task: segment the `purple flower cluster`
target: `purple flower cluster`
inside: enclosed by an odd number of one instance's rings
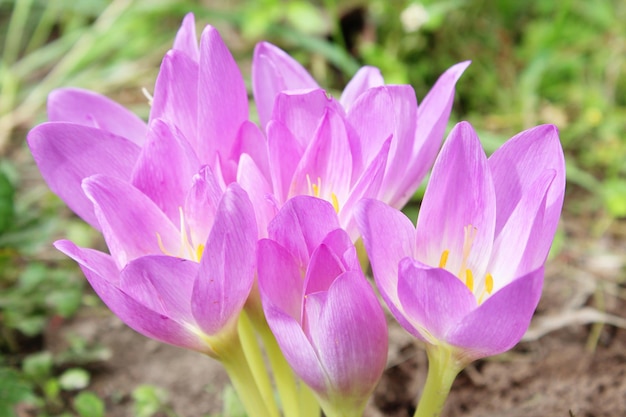
[[[526,330],[541,293],[544,266],[560,215],[565,185],[564,158],[555,126],[541,126],[519,133],[487,159],[473,129],[467,122],[455,126],[439,153],[454,98],[455,84],[470,62],[459,63],[446,71],[419,105],[410,85],[386,85],[378,69],[365,66],[352,78],[338,100],[328,95],[299,63],[268,42],[256,46],[252,67],[253,92],[259,123],[251,121],[245,84],[234,59],[215,28],[205,27],[198,44],[193,14],[187,16],[163,62],[154,88],[148,123],[111,100],[92,92],[71,88],[54,91],[48,99],[48,121],[32,129],[27,141],[44,179],[75,213],[103,234],[110,253],[80,247],[64,239],[54,245],[77,262],[97,294],[127,325],[150,338],[222,358],[234,333],[242,310],[260,300],[263,313],[289,365],[312,390],[329,415],[358,415],[382,373],[387,355],[387,327],[382,307],[363,273],[354,243],[362,235],[378,289],[399,324],[427,345],[449,347],[461,364],[510,349]],[[416,227],[399,211],[411,197],[435,162]]]

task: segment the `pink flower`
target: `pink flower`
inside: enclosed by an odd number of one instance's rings
[[[475,359],[504,352],[517,343],[526,331],[541,294],[545,261],[556,230],[564,195],[565,177],[564,159],[556,128],[550,125],[540,126],[523,132],[508,141],[487,160],[477,137],[469,123],[460,123],[451,132],[436,162],[424,197],[416,227],[400,212],[374,200],[365,201],[360,207],[358,221],[371,262],[377,285],[395,317],[414,336],[432,345],[450,346],[458,361],[465,364]]]
[[[340,229],[334,208],[323,200],[306,196],[298,196],[288,201],[269,225],[269,238],[259,241],[258,258],[259,283],[263,305],[268,322],[287,360],[295,372],[316,394],[327,415],[360,415],[384,368],[387,352],[387,329],[383,311],[372,289],[363,276],[354,247],[346,232]]]
[[[329,97],[300,65],[280,49],[267,43],[261,43],[256,47],[253,65],[253,89],[262,128],[266,128],[271,178],[262,186],[273,193],[278,207],[295,195],[310,195],[322,198],[332,203],[339,215],[340,223],[354,237],[356,229],[353,219],[353,210],[359,200],[366,197],[377,198],[399,208],[410,199],[430,167],[439,148],[451,109],[454,95],[454,85],[470,62],[459,63],[443,74],[419,107],[412,87],[408,85],[385,85],[379,71],[371,67],[363,67],[348,84],[339,101]]]
[[[254,277],[257,230],[252,206],[245,192],[236,184],[230,185],[224,194],[211,183],[210,172],[204,171],[194,178],[194,183],[187,197],[188,206],[180,209],[180,225],[173,224],[161,209],[146,195],[130,184],[116,178],[98,175],[87,178],[83,183],[85,195],[93,204],[94,210],[111,255],[91,249],[78,247],[70,241],[62,240],[55,243],[57,248],[78,262],[85,275],[98,295],[119,318],[136,331],[157,340],[219,357],[222,340],[235,332],[239,314],[252,288]]]
[[[33,128],[28,136],[28,143],[37,165],[50,188],[64,200],[70,208],[95,228],[99,228],[92,204],[81,189],[82,180],[92,175],[101,174],[127,181],[146,193],[166,214],[172,221],[177,222],[178,208],[191,186],[190,178],[206,165],[210,166],[221,188],[236,180],[239,161],[242,156],[253,161],[256,169],[269,175],[264,137],[258,128],[248,120],[248,100],[245,85],[239,69],[216,29],[208,25],[204,30],[198,47],[193,14],[188,14],[185,18],[171,49],[164,57],[156,83],[149,120],[147,124],[120,105],[94,92],[71,88],[56,90],[48,98],[48,122]]]

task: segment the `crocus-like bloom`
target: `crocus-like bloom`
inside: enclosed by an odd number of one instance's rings
[[[248,99],[244,81],[235,62],[216,29],[208,25],[203,31],[198,45],[193,14],[185,17],[171,50],[164,57],[154,90],[151,106],[150,118],[147,124],[125,108],[109,99],[93,92],[74,88],[59,89],[51,93],[48,99],[48,122],[35,127],[28,135],[28,143],[35,160],[44,178],[52,190],[63,199],[70,208],[96,229],[100,227],[93,210],[93,206],[81,188],[82,180],[92,175],[101,174],[128,181],[144,192],[159,182],[167,191],[149,195],[166,213],[171,220],[177,222],[178,208],[191,186],[191,177],[205,165],[210,166],[222,188],[236,180],[238,163],[244,154],[247,165],[253,165],[255,169],[268,175],[265,140],[259,129],[248,120]],[[160,153],[166,160],[153,175],[138,176],[138,171],[145,170],[139,166],[151,162],[153,153]],[[171,196],[165,201],[161,200],[165,194]],[[169,138],[165,144],[162,139],[164,135]]]
[[[254,277],[257,230],[252,206],[246,193],[236,184],[231,184],[222,195],[208,171],[204,170],[195,177],[184,208],[180,207],[180,224],[173,224],[161,209],[146,195],[130,184],[116,178],[98,175],[84,179],[83,186],[86,197],[93,203],[94,211],[111,255],[91,249],[78,247],[70,241],[62,240],[55,243],[57,248],[78,262],[89,282],[99,296],[118,317],[136,331],[159,341],[205,353],[218,358],[235,331],[239,314],[252,288]]]
[[[443,74],[418,108],[413,87],[406,85],[385,85],[378,68],[363,67],[349,83],[339,100],[335,100],[319,87],[303,67],[281,50],[267,43],[260,43],[255,50],[253,65],[253,89],[262,128],[266,129],[270,167],[270,180],[257,186],[271,191],[279,206],[295,195],[313,195],[331,202],[339,214],[340,223],[354,238],[353,209],[359,200],[366,197],[377,198],[399,208],[409,200],[432,164],[442,139],[453,101],[455,84],[469,63],[465,62],[455,65]]]
[[[556,128],[550,125],[539,126],[516,135],[487,159],[472,127],[467,123],[460,123],[451,132],[436,162],[424,197],[416,227],[400,212],[378,201],[367,200],[359,207],[358,222],[372,266],[377,285],[395,317],[413,335],[431,345],[449,347],[460,367],[475,359],[504,352],[514,346],[526,331],[541,294],[545,261],[555,233],[563,201],[565,182],[564,159]]]
[[[340,228],[334,208],[326,201],[308,196],[298,196],[288,201],[271,222],[268,231],[270,238],[260,240],[258,247],[258,272],[261,297],[267,320],[287,360],[296,373],[315,393],[327,416],[360,416],[367,400],[381,375],[385,364],[388,344],[386,324],[383,311],[372,289],[363,276],[355,249],[348,235]]]

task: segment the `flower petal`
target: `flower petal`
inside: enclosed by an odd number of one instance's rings
[[[438,268],[432,268],[410,258],[404,258],[400,263],[398,281],[398,295],[404,317],[410,322],[417,331],[420,339],[433,344],[446,341],[447,332],[452,328],[477,306],[476,298],[464,283],[459,280],[456,276],[444,269]],[[413,333],[410,328],[406,330]]]
[[[395,198],[389,202],[395,207],[402,208],[417,189],[433,163],[441,144],[450,115],[453,103],[456,83],[471,62],[465,61],[451,67],[441,75],[433,87],[419,105],[417,112],[417,122],[414,139],[411,141],[412,147],[410,162],[411,169],[407,171],[400,177],[401,181],[396,187]]]
[[[234,182],[226,190],[220,202],[213,225],[200,262],[200,270],[194,286],[192,300],[192,311],[197,323],[207,335],[215,335],[228,325],[235,322],[252,288],[254,277],[255,260],[256,256],[257,228],[252,205],[245,191]]]
[[[187,13],[184,18],[180,28],[177,33],[174,41],[173,48],[175,50],[183,52],[195,62],[199,62],[199,51],[195,23],[195,19],[193,13]]]
[[[255,48],[252,69],[252,81],[254,98],[257,106],[261,128],[265,128],[271,116],[276,96],[284,90],[294,90],[314,88],[318,88],[317,83],[301,65],[282,50],[267,42],[260,42]]]
[[[198,64],[182,51],[172,50],[165,55],[156,81],[150,115],[150,121],[160,118],[166,120],[178,128],[197,154],[200,146],[199,141],[201,140],[198,133],[198,86],[199,68]],[[208,139],[203,136],[204,140]]]
[[[360,68],[348,83],[342,93],[340,99],[341,105],[348,111],[359,97],[369,89],[375,87],[384,85],[384,80],[379,69],[371,66],[365,66]]]
[[[177,255],[179,250],[180,233],[160,209],[145,195],[128,183],[115,178],[101,175],[96,175],[83,180],[83,188],[87,196],[94,203],[94,209],[110,252],[120,269],[131,260],[143,256],[153,254],[172,254]]]
[[[286,202],[267,228],[269,237],[285,247],[294,257],[302,271],[306,270],[311,254],[329,232],[339,228],[337,216],[331,204],[324,200],[308,196],[296,196]]]
[[[146,195],[152,199],[174,224],[178,223],[180,216],[180,209],[183,205],[187,194],[192,185],[190,180],[199,168],[199,162],[195,154],[186,141],[173,126],[160,119],[156,119],[151,122],[147,140],[135,165],[131,179],[131,183]]]
[[[341,114],[343,111],[336,100],[328,96],[324,90],[318,89],[308,90],[286,91],[277,94],[272,115],[272,120],[277,120],[284,124],[292,133],[298,143],[304,150],[313,139],[318,127],[329,108],[335,110]]]
[[[514,279],[538,268],[544,264],[548,254],[549,246],[540,243],[539,239],[547,239],[550,244],[553,236],[544,236],[543,217],[546,206],[547,195],[556,173],[552,170],[545,170],[525,192],[495,239],[489,270],[494,278],[493,291],[497,291],[508,284]]]
[[[127,139],[140,146],[144,143],[147,126],[145,122],[121,105],[106,97],[94,92],[77,88],[64,88],[55,90],[49,94],[47,104],[48,118],[50,122],[65,122],[74,123],[84,126],[96,128]]]
[[[277,211],[276,204],[272,197],[272,190],[270,185],[261,171],[252,158],[247,154],[242,154],[238,166],[237,182],[248,194],[253,204],[256,216],[259,236],[266,237],[268,224],[275,216]]]
[[[91,249],[80,248],[69,241],[65,240],[55,242],[55,247],[77,261],[94,290],[103,301],[123,322],[136,331],[148,337],[173,345],[202,352],[209,352],[210,348],[193,332],[188,328],[172,318],[150,309],[116,286],[117,279],[112,279],[111,274],[119,275],[114,262],[110,256]]]
[[[200,265],[195,262],[168,256],[157,255],[137,258],[129,263],[121,272],[119,288],[131,297],[153,311],[168,317],[184,326],[196,326],[191,313],[191,298],[193,286]]]
[[[348,271],[337,277],[327,293],[310,294],[307,300],[307,308],[313,310],[311,315],[310,337],[317,351],[320,360],[330,380],[332,390],[347,400],[359,400],[364,404],[378,381],[385,367],[388,347],[387,326],[383,311],[373,291],[360,271]],[[319,319],[313,319],[318,313]],[[316,308],[313,304],[320,304]]]
[[[407,328],[411,327],[400,312],[400,304],[398,296],[398,283],[399,261],[408,256],[414,256],[415,250],[415,229],[410,220],[400,211],[391,207],[384,203],[373,199],[366,199],[357,205],[355,215],[371,265],[376,285],[389,308],[403,327]]]
[[[70,123],[48,122],[37,126],[29,132],[27,141],[36,163],[49,187],[77,214],[96,229],[100,229],[92,204],[81,189],[81,183],[84,178],[96,174],[102,174],[126,180],[130,179],[133,166],[139,155],[141,148],[124,138],[102,130]]]
[[[542,125],[522,132],[510,139],[491,156],[488,163],[493,175],[497,201],[497,214],[496,233],[498,233],[506,222],[523,195],[533,187],[537,178],[546,170],[553,170],[556,174],[548,192],[546,200],[546,212],[543,219],[545,232],[543,240],[534,244],[540,245],[543,251],[549,250],[559,219],[563,202],[565,185],[565,165],[563,153],[556,127],[552,125]]]
[[[456,125],[450,134],[433,168],[432,174],[424,196],[417,224],[417,252],[415,258],[430,266],[439,266],[444,251],[449,251],[445,268],[455,274],[465,275],[465,269],[471,270],[476,277],[485,275],[493,243],[496,211],[493,183],[487,164],[487,160],[478,138],[470,124],[464,122]]]
[[[269,167],[274,193],[277,200],[281,203],[286,202],[294,173],[299,162],[304,152],[304,145],[299,144],[289,129],[282,123],[272,119],[267,125],[267,129],[269,160]]]
[[[531,319],[540,297],[543,282],[544,270],[543,267],[517,279],[499,291],[495,293],[475,310],[464,318],[454,329],[449,332],[447,339],[449,343],[462,348],[466,357],[471,361],[480,358],[495,355],[507,351],[519,341],[528,328]]]
[[[219,154],[223,158],[227,158],[230,154],[230,150],[242,123],[248,119],[248,100],[244,81],[235,61],[216,29],[208,25],[203,31],[200,42],[200,52],[198,90],[203,93],[198,95],[198,130],[204,139],[198,143],[200,162],[211,164]]]
[[[325,199],[329,201],[337,200],[340,206],[345,202],[351,184],[352,160],[348,135],[344,118],[329,108],[322,118],[319,126],[315,133],[314,137],[305,151],[295,172],[290,190],[290,195],[308,194]]]

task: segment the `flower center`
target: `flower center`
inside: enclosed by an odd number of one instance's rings
[[[163,244],[161,236],[158,232],[156,234],[159,247],[163,254],[176,257],[183,258],[199,262],[203,254],[205,245],[203,244],[194,245],[188,232],[182,207],[179,207],[180,235],[180,243],[179,248],[176,254],[169,253]]]
[[[331,202],[336,212],[339,213],[340,208],[339,203],[337,196],[334,192],[330,192],[330,196],[325,196],[322,189],[321,178],[317,176],[317,182],[312,183],[309,175],[307,173],[306,177],[308,186],[308,194],[312,196],[325,199]]]
[[[475,287],[474,275],[468,264],[468,260],[474,240],[476,236],[477,229],[471,225],[464,226],[464,240],[462,252],[461,265],[456,275],[468,288],[476,296],[478,304],[481,304],[487,296],[491,295],[493,288],[493,278],[490,273],[486,273],[479,285]],[[445,268],[447,264],[450,253],[451,252],[447,249],[442,252],[439,264],[439,268]]]

